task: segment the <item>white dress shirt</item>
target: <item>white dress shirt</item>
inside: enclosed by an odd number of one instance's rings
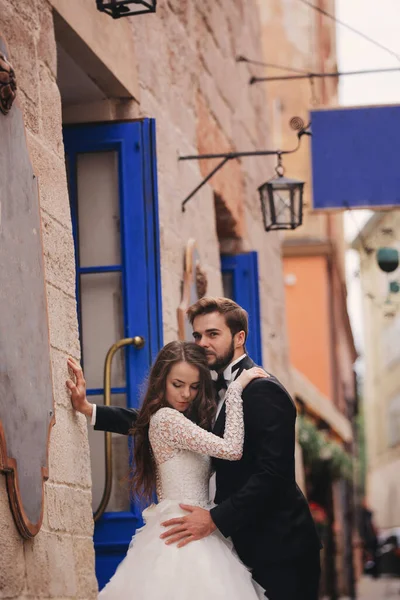
[[[236,370],[232,374],[232,368],[245,358],[248,354],[243,354],[237,359],[230,363],[223,372],[223,376],[226,382],[227,386],[235,380],[236,376]],[[225,396],[226,392],[226,389],[221,389],[218,394],[219,394],[219,399],[217,407],[217,410],[214,423],[217,419],[224,403]],[[218,373],[215,371],[211,371],[212,380],[216,381],[218,377]]]
[[[92,426],[94,426],[96,423],[96,416],[97,406],[96,404],[92,404],[93,409],[92,412],[91,420],[90,421]]]
[[[230,363],[223,373],[223,376],[226,382],[227,386],[235,380],[237,373],[236,369],[232,374],[232,368],[245,358],[248,354],[243,354],[237,359]],[[213,502],[215,497],[216,491],[216,478],[215,472],[210,476],[209,489],[209,497],[211,502]],[[218,417],[223,406],[225,400],[226,390],[222,388],[219,392],[219,400],[215,417],[214,422],[215,423]],[[212,380],[216,381],[218,378],[218,373],[215,371],[211,371]]]

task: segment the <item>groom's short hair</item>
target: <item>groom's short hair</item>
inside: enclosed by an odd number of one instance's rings
[[[245,331],[245,341],[248,335],[248,314],[244,309],[231,299],[222,297],[203,297],[188,308],[187,313],[189,321],[193,325],[194,319],[201,315],[217,312],[224,316],[225,321],[233,336],[240,331]]]

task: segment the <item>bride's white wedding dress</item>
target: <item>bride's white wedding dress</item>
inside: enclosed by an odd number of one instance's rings
[[[217,531],[203,539],[192,542],[180,549],[176,544],[168,545],[159,536],[166,530],[160,524],[169,519],[188,514],[179,507],[180,503],[188,504],[210,509],[209,494],[209,480],[211,472],[211,456],[228,460],[237,460],[241,455],[244,437],[243,412],[240,384],[233,382],[226,392],[226,422],[224,438],[218,437],[194,424],[181,413],[171,408],[162,408],[151,417],[149,436],[157,468],[157,494],[159,502],[145,509],[143,513],[145,525],[137,531],[131,542],[127,555],[118,568],[115,574],[99,595],[99,600],[254,600],[265,599],[263,591],[252,579],[250,573],[237,557],[230,543]]]

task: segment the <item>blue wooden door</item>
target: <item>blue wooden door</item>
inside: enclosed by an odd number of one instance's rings
[[[257,364],[262,365],[262,352],[261,333],[260,310],[259,285],[258,276],[258,260],[256,251],[242,254],[221,256],[221,267],[223,279],[224,295],[235,301],[247,311],[249,316],[249,332],[246,347],[249,355]]]
[[[155,142],[155,124],[152,119],[132,122],[69,126],[64,128],[64,135],[76,261],[76,294],[83,364],[90,399],[100,405],[103,401],[103,368],[107,350],[122,337],[142,336],[146,342],[143,348],[127,347],[114,359],[111,384],[112,403],[120,406],[135,407],[139,406],[142,385],[153,361],[162,344],[162,333],[157,192]],[[130,454],[129,440],[125,437],[112,434],[113,464],[112,494],[105,513],[95,524],[94,538],[96,557],[96,572],[100,589],[105,585],[126,553],[130,540],[137,527],[142,526],[141,513],[130,496],[128,477]],[[91,450],[93,496],[93,511],[103,492],[105,478],[104,453],[104,434],[97,432],[89,425],[89,439]]]

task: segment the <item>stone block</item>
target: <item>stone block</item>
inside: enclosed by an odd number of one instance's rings
[[[184,257],[184,248],[177,241],[177,237],[174,231],[167,227],[163,227],[160,232],[161,262],[170,269],[179,270],[179,269],[183,271]]]
[[[72,296],[68,296],[61,290],[48,283],[47,286],[48,310],[49,318],[50,340],[51,345],[55,348],[63,351],[73,356],[79,355],[80,350],[78,336],[78,329],[76,307],[76,299]]]
[[[237,97],[240,90],[237,84],[238,80],[238,65],[233,57],[228,58],[224,57],[219,48],[215,45],[210,36],[202,37],[201,56],[205,67],[214,80],[217,88],[230,110],[234,113],[237,103]]]
[[[216,83],[213,77],[206,71],[202,70],[199,74],[199,88],[207,103],[213,116],[218,124],[224,132],[225,135],[233,146],[232,113],[217,89]]]
[[[35,101],[30,98],[25,94],[24,90],[20,90],[17,97],[18,103],[22,111],[26,130],[36,135],[39,131],[39,123],[40,119],[38,105]]]
[[[149,90],[165,105],[168,98],[169,90],[169,80],[168,75],[169,71],[168,58],[168,39],[166,39],[165,26],[161,16],[164,11],[162,4],[157,10],[157,17],[150,23],[144,19],[142,20],[132,19],[132,25],[137,48],[157,48],[157,56],[156,61],[153,52],[140,52],[140,58],[138,72],[139,79],[141,87]],[[142,98],[142,105],[145,111],[146,109]]]
[[[52,430],[50,441],[49,472],[49,482],[53,484],[57,483],[64,484],[73,484],[82,489],[91,487],[91,477],[87,431],[86,417],[78,414],[71,410],[67,410],[61,407],[56,407],[56,423]]]
[[[211,76],[215,71],[216,61],[221,61],[221,55],[214,33],[210,28],[206,17],[201,13],[197,11],[196,18],[196,38],[199,57],[203,66]]]
[[[13,19],[17,18],[17,12],[14,6],[10,4],[9,0],[0,0],[0,29],[3,35],[8,37],[8,29],[11,24]]]
[[[226,14],[227,22],[227,26],[229,34],[230,46],[231,53],[235,58],[240,55],[244,54],[244,50],[247,46],[249,39],[244,47],[241,37],[243,28],[243,13],[246,9],[243,8],[243,3],[239,0],[240,7],[237,2],[231,2],[229,9]]]
[[[171,100],[170,104],[169,117],[171,121],[179,131],[190,137],[188,138],[194,138],[196,130],[196,118],[193,105],[195,96],[194,87],[191,83],[190,76],[187,80],[187,89],[191,89],[191,97],[190,102],[185,102],[179,89],[179,88],[171,89],[170,94]]]
[[[41,531],[33,538],[25,542],[25,557],[26,565],[27,593],[34,597],[49,597],[50,579],[57,576],[55,573],[51,574],[50,568],[48,540],[48,536],[42,527]]]
[[[215,2],[213,2],[210,8],[210,11],[203,15],[207,21],[207,25],[215,40],[216,44],[224,57],[234,57],[232,50],[228,24],[228,17],[231,7],[228,10],[226,6]]]
[[[177,339],[178,335],[178,331],[177,327],[175,327],[164,321],[163,326],[164,344],[166,344]]]
[[[75,260],[73,240],[71,229],[65,227],[44,211],[42,213],[42,231],[46,280],[55,287],[60,289],[68,295],[74,297],[75,295]]]
[[[62,159],[64,156],[64,148],[62,134],[62,116],[60,92],[55,80],[54,76],[46,65],[42,63],[39,68],[40,86],[40,134],[44,141],[47,147]]]
[[[34,127],[35,120],[33,116],[39,104],[39,86],[38,67],[36,59],[35,20],[31,23],[22,19],[17,8],[19,3],[15,2],[13,6],[6,2],[0,5],[0,30],[7,44],[9,52],[9,59],[15,71],[18,88],[17,97],[26,117],[26,125],[36,132],[36,127]],[[25,7],[28,8],[28,2],[24,2]]]
[[[23,541],[16,528],[9,505],[5,476],[0,473],[0,598],[18,598],[25,586],[25,571],[24,548]]]
[[[27,136],[28,147],[34,171],[38,180],[40,204],[42,209],[52,216],[62,224],[70,228],[72,233],[69,199],[67,186],[65,160],[55,155],[38,136],[31,135],[28,131]]]
[[[63,597],[76,598],[77,590],[77,575],[75,570],[74,547],[74,538],[66,534],[58,534],[47,532],[43,532],[46,537],[45,545],[47,546],[49,571],[50,575],[49,582],[49,597]]]
[[[188,7],[190,4],[190,0],[169,0],[169,7],[174,14],[179,18],[182,23],[186,26],[187,22]]]
[[[55,79],[57,76],[57,50],[54,30],[53,15],[51,8],[48,4],[42,1],[40,6],[39,17],[39,35],[37,43],[37,52],[38,60],[47,66]]]
[[[88,488],[84,490],[63,485],[47,482],[45,490],[45,497],[48,528],[54,532],[66,532],[91,537],[93,534],[93,521],[91,492]]]
[[[43,0],[8,0],[8,2],[15,12],[16,17],[22,21],[36,34],[38,28],[39,14],[39,1],[41,5]]]
[[[76,598],[88,600],[97,598],[98,592],[98,586],[94,571],[94,552],[93,541],[91,537],[79,537],[75,536],[73,541],[74,555],[74,568],[76,576],[77,593]]]

